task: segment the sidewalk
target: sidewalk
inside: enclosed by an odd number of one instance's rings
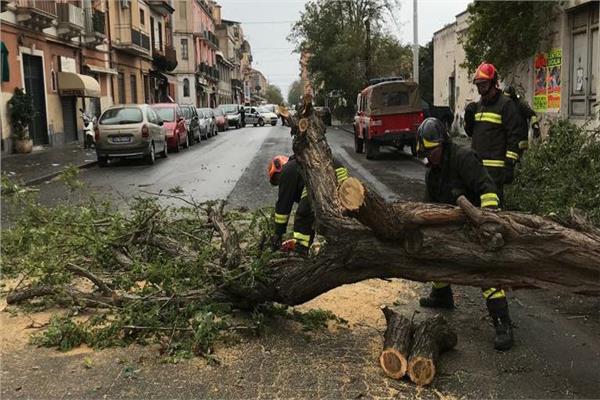
[[[35,185],[50,179],[61,173],[66,166],[73,165],[79,168],[84,168],[92,166],[97,163],[96,155],[94,150],[87,149],[83,149],[81,144],[77,143],[72,143],[62,147],[50,148],[45,148],[41,150],[35,150],[29,154],[19,154],[3,155],[0,161],[2,174],[5,174],[16,182],[27,185]]]

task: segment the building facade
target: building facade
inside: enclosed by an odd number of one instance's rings
[[[213,10],[213,15],[217,24],[216,32],[218,37],[220,50],[223,54],[223,58],[230,62],[233,67],[231,78],[231,90],[233,98],[233,102],[237,104],[245,104],[250,95],[246,93],[244,84],[247,74],[249,68],[251,68],[252,59],[250,47],[248,43],[245,39],[242,27],[239,22],[221,19],[220,8],[216,7]]]
[[[600,89],[599,64],[600,44],[598,38],[598,23],[600,15],[600,2],[587,0],[573,0],[562,3],[560,13],[549,23],[551,35],[546,41],[540,44],[537,54],[529,59],[521,60],[509,71],[499,71],[503,83],[508,83],[515,86],[527,102],[533,106],[542,121],[542,127],[552,120],[559,118],[567,118],[576,123],[582,123],[590,119],[595,119],[597,126],[599,107],[596,95]],[[472,76],[461,65],[465,59],[465,53],[457,38],[468,28],[468,13],[464,12],[456,16],[455,22],[434,33],[434,104],[450,106],[456,114],[454,129],[462,130],[462,118],[466,104],[479,98],[476,89],[472,82]]]

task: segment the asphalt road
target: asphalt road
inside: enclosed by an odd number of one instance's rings
[[[67,398],[100,397],[106,392],[112,398],[218,397],[222,398],[323,397],[339,398],[358,397],[407,397],[422,396],[409,384],[396,385],[384,377],[376,365],[378,346],[384,328],[380,325],[362,329],[355,328],[326,333],[313,339],[313,345],[307,346],[300,335],[286,329],[234,347],[233,351],[241,353],[240,360],[226,362],[224,367],[198,366],[192,363],[175,366],[146,361],[137,381],[128,381],[118,376],[118,358],[134,359],[138,351],[148,360],[153,354],[147,349],[108,350],[94,357],[107,375],[94,368],[94,377],[80,367],[85,354],[72,354],[65,358],[57,358],[54,351],[26,346],[4,355],[2,365],[2,398],[53,398],[63,396],[68,390]],[[458,398],[597,398],[600,394],[600,300],[545,291],[511,291],[509,295],[516,336],[515,347],[508,353],[495,352],[491,345],[493,337],[479,288],[456,287],[457,310],[445,313],[457,330],[459,338],[457,349],[444,356],[440,373],[431,388]],[[91,187],[76,201],[84,201],[90,193],[111,198],[124,208],[129,197],[179,188],[198,201],[227,199],[231,207],[255,208],[274,205],[277,190],[269,185],[266,178],[266,165],[274,154],[291,154],[291,139],[287,128],[276,126],[230,130],[150,166],[138,161],[124,161],[108,168],[95,167],[81,172],[81,176]],[[378,160],[369,161],[354,152],[351,133],[328,127],[327,137],[335,158],[349,168],[350,174],[364,181],[388,200],[419,200],[423,197],[425,167],[408,154],[386,149]],[[38,186],[42,203],[49,204],[72,201],[61,182],[53,181]],[[398,302],[406,313],[418,311],[414,296],[427,291],[427,285],[409,283],[418,293],[410,297],[400,295]],[[342,309],[352,308],[352,298],[332,300],[343,305]],[[422,398],[438,398],[438,393],[427,389]],[[63,388],[55,388],[56,374],[61,378]],[[177,200],[164,198],[163,201],[177,204]],[[36,387],[48,388],[41,394]]]

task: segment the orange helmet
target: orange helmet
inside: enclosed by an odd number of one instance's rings
[[[278,155],[273,157],[269,163],[268,168],[268,173],[269,181],[272,185],[276,185],[277,183],[276,179],[275,179],[282,170],[284,165],[288,162],[289,158],[283,155]]]
[[[484,62],[477,67],[473,81],[475,84],[477,81],[488,80],[495,82],[498,78],[497,71],[494,65],[490,63]]]

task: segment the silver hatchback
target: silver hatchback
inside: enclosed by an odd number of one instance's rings
[[[154,164],[157,152],[166,159],[167,153],[166,131],[161,119],[152,108],[145,104],[132,104],[130,105],[117,105],[109,108],[103,112],[95,129],[96,150],[98,162],[101,167],[108,165],[109,159],[116,158],[143,157],[148,164]]]

